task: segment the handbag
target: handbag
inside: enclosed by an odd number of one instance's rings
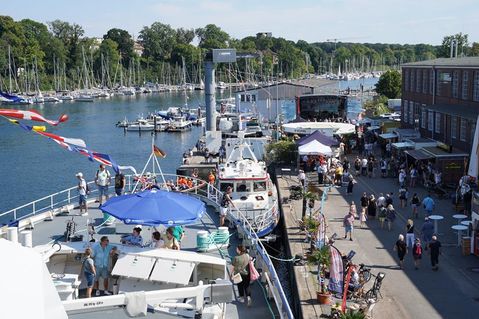
[[[240,273],[237,273],[232,276],[232,280],[234,284],[238,284],[242,282],[242,278]]]
[[[250,281],[252,282],[256,280],[260,277],[260,275],[254,266],[254,264],[252,260],[251,262],[250,260],[249,265]]]

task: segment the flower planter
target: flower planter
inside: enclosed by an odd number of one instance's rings
[[[325,305],[330,304],[331,300],[331,294],[329,293],[322,293],[318,291],[317,292],[317,300],[319,304]]]

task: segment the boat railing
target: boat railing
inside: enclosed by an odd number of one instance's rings
[[[262,262],[266,266],[267,270],[265,275],[281,318],[286,318],[290,319],[295,318],[293,314],[271,259],[266,249],[255,231],[254,221],[250,222],[243,212],[233,206],[229,213],[230,218],[233,219],[240,231],[248,238],[251,243],[252,248],[256,251]],[[47,196],[15,208],[0,214],[0,222],[4,219],[10,224],[42,213],[51,212],[54,214],[56,209],[59,213],[61,209],[74,209],[73,203],[78,201],[78,187],[75,186]],[[213,185],[203,180],[189,176],[176,175],[172,174],[164,174],[165,181],[161,180],[157,180],[158,185],[166,186],[167,179],[171,180],[175,183],[181,177],[192,179],[194,186],[183,191],[190,194],[201,197],[218,208],[221,204],[223,193]],[[137,188],[137,180],[139,176],[135,175],[125,175],[126,184],[125,191],[130,192]],[[88,182],[90,191],[90,195],[99,193],[93,182]],[[273,214],[273,212],[270,208],[264,215]],[[156,175],[157,179],[162,177],[160,175]]]

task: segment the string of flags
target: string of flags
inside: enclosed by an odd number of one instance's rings
[[[59,124],[68,120],[68,115],[63,115],[56,121],[47,119],[35,111],[30,110],[30,111],[7,109],[0,109],[0,116],[7,118],[10,123],[17,125],[26,131],[33,132],[39,135],[46,137],[55,142],[60,146],[68,151],[75,152],[88,157],[91,162],[96,161],[107,166],[112,167],[117,174],[121,170],[131,170],[136,175],[137,173],[134,167],[130,166],[120,166],[112,159],[110,155],[92,151],[88,149],[84,140],[76,138],[70,138],[46,132],[46,126],[33,126],[27,125],[17,120],[18,119],[28,120],[47,123],[54,126]],[[9,119],[9,117],[15,118],[16,120]]]

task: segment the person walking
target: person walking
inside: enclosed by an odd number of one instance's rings
[[[411,247],[411,248],[413,247],[415,242],[414,225],[413,221],[410,219],[407,220],[406,229],[406,243],[408,248]]]
[[[86,182],[81,172],[80,172],[75,175],[78,179],[78,187],[79,201],[79,205],[80,215],[84,216],[88,215],[87,198],[88,187]],[[84,213],[81,212],[84,210]]]
[[[366,212],[367,209],[369,204],[369,199],[366,192],[364,192],[362,198],[361,196],[360,202],[362,210],[362,211]]]
[[[399,260],[400,269],[403,269],[404,263],[404,257],[406,256],[407,252],[407,246],[404,240],[404,237],[401,233],[398,237],[398,239],[395,244],[394,249],[397,252]]]
[[[425,245],[425,249],[427,250],[430,242],[431,242],[433,234],[434,234],[434,226],[432,221],[427,217],[426,216],[424,224],[422,225],[421,230],[422,239]]]
[[[367,225],[365,224],[367,220],[366,214],[363,210],[360,215],[360,227],[361,229],[365,227]]]
[[[235,206],[231,198],[232,188],[231,186],[228,186],[226,191],[223,195],[221,203],[220,218],[220,227],[223,227],[225,224],[225,220],[228,212],[231,206]]]
[[[102,236],[99,243],[94,245],[92,251],[93,255],[92,256],[94,260],[94,264],[96,271],[96,278],[94,286],[94,289],[96,289],[96,296],[100,296],[99,283],[100,278],[103,278],[103,288],[104,286],[103,295],[112,295],[108,290],[109,286],[109,273],[108,273],[110,257],[113,246],[109,244],[109,240],[107,236]]]
[[[431,260],[432,269],[436,272],[439,268],[438,266],[439,262],[439,256],[441,253],[441,245],[440,241],[437,240],[437,236],[435,234],[433,237],[432,235],[432,240],[429,244],[429,248]]]
[[[411,200],[412,214],[413,218],[417,219],[418,217],[418,208],[420,204],[420,200],[417,194],[418,193],[414,193],[414,194]]]
[[[353,176],[351,175],[349,175],[349,179],[347,187],[347,194],[350,195],[352,194],[355,181],[354,180]]]
[[[377,205],[375,197],[372,193],[369,198],[367,211],[367,215],[370,219],[374,219],[376,218],[377,210]]]
[[[304,171],[305,170],[299,170],[298,178],[300,182],[300,183],[302,186],[304,188],[306,184],[306,175]]]
[[[357,156],[354,162],[355,174],[357,176],[361,175],[360,174],[361,166],[361,161],[359,157],[360,156]]]
[[[413,246],[412,251],[414,262],[415,268],[416,270],[419,269],[420,262],[422,255],[422,246],[419,238],[416,238]]]
[[[251,300],[250,277],[249,267],[250,257],[243,245],[238,245],[236,249],[237,255],[233,258],[231,274],[234,276],[240,274],[241,278],[241,282],[238,283],[239,299],[240,302],[246,302],[248,307],[251,306],[252,300]]]
[[[108,185],[109,187],[111,181],[111,177],[109,172],[102,163],[99,167],[99,171],[98,169],[95,176],[95,182],[98,187],[99,193],[99,199],[98,197],[99,205],[101,206],[103,202],[103,197],[105,197],[107,201],[109,197],[108,192]]]
[[[86,283],[86,298],[91,298],[92,296],[92,292],[95,276],[96,278],[96,271],[94,263],[94,261],[91,257],[92,253],[92,251],[90,248],[86,248],[84,253],[85,257],[85,258],[82,263],[81,274],[83,274],[87,282]]]
[[[396,218],[396,213],[392,204],[391,204],[387,206],[386,215],[386,219],[388,226],[388,230],[391,231],[393,224]]]
[[[346,239],[349,232],[349,240],[352,241],[353,241],[352,235],[353,231],[354,220],[355,220],[354,216],[351,212],[347,212],[349,213],[343,218],[343,225],[345,228],[345,232],[344,239]]]
[[[354,201],[352,201],[350,205],[350,210],[349,210],[354,217],[356,218],[358,217],[357,214],[357,209]]]
[[[361,162],[361,175],[363,176],[367,176],[367,173],[368,161],[366,157],[364,157]]]
[[[399,190],[400,207],[403,208],[405,208],[408,200],[408,191],[406,187],[401,187]]]
[[[382,206],[380,206],[379,211],[379,215],[378,213],[380,225],[381,229],[384,229],[384,223],[386,219],[387,214],[387,210],[386,207]]]
[[[418,175],[418,170],[413,166],[410,171],[410,187],[413,188],[415,187]]]
[[[435,207],[435,203],[433,199],[432,198],[430,193],[428,193],[428,195],[424,198],[422,202],[424,210],[425,210],[426,216],[430,216],[432,214]]]

